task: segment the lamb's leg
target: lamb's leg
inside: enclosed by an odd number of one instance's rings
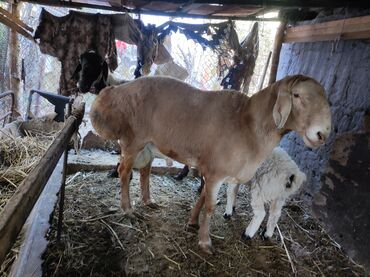
[[[280,199],[278,199],[273,201],[272,201],[270,205],[269,214],[266,231],[262,234],[264,238],[271,238],[274,232],[274,230],[279,219],[281,215],[281,211],[285,201]]]
[[[205,201],[205,207],[203,217],[200,223],[199,236],[199,244],[203,251],[207,253],[212,254],[212,245],[210,236],[209,232],[210,222],[212,216],[214,212],[217,201],[217,196],[223,180],[221,180],[206,178],[206,182],[203,191],[205,198],[204,203]]]
[[[151,169],[151,165],[152,161],[150,161],[145,167],[140,169],[140,183],[142,202],[146,205],[147,205],[152,208],[158,208],[158,205],[153,202],[152,201],[150,196],[149,181],[150,173]]]
[[[264,207],[264,203],[259,199],[254,199],[252,198],[251,204],[253,211],[254,215],[251,222],[249,224],[245,231],[242,235],[242,238],[246,240],[250,239],[254,236],[261,224],[266,214]]]
[[[130,214],[132,213],[132,209],[130,200],[129,189],[130,177],[133,164],[136,156],[132,155],[125,155],[123,159],[123,162],[121,162],[118,169],[119,171],[120,180],[121,184],[121,207],[124,213],[126,214]]]
[[[227,191],[227,202],[225,211],[224,216],[225,219],[230,219],[235,209],[236,203],[236,198],[239,188],[239,184],[228,184]]]

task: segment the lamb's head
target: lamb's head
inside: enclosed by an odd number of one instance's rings
[[[93,92],[97,94],[106,86],[106,82],[108,75],[108,65],[106,61],[94,50],[89,50],[84,53],[80,56],[79,63],[72,77],[73,79],[77,81],[77,86],[82,93],[89,92],[92,86],[94,88]]]
[[[331,117],[330,108],[324,92],[324,88],[315,80],[309,77],[298,75],[287,77],[277,83],[278,91],[277,99],[273,109],[273,118],[277,128],[296,131],[301,135],[306,145],[312,148],[315,148],[325,143],[331,131]]]
[[[284,186],[284,193],[287,197],[292,195],[296,193],[302,186],[302,185],[306,180],[306,174],[302,172],[297,168],[295,168],[291,170],[286,172],[288,174],[285,174],[285,179],[282,185]]]

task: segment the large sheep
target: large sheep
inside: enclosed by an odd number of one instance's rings
[[[273,150],[283,136],[290,131],[295,131],[301,135],[306,145],[313,148],[320,146],[326,141],[331,129],[331,118],[330,109],[322,86],[314,79],[300,75],[295,75],[284,78],[250,97],[235,91],[202,91],[176,79],[164,77],[143,77],[116,87],[110,87],[103,89],[94,102],[90,112],[93,127],[103,138],[119,140],[124,159],[119,168],[121,185],[121,207],[126,214],[132,213],[129,191],[130,174],[137,155],[149,143],[155,145],[160,152],[171,158],[199,169],[205,177],[205,186],[193,210],[188,225],[197,227],[200,212],[205,203],[205,213],[200,223],[199,236],[199,244],[204,251],[211,253],[211,240],[209,234],[209,225],[215,206],[219,189],[222,183],[245,183],[251,179],[259,166]]]
[[[270,208],[266,231],[262,234],[266,238],[270,238],[273,234],[277,222],[280,217],[282,208],[286,200],[298,191],[302,185],[306,180],[306,175],[299,169],[297,165],[283,149],[276,147],[273,151],[257,170],[251,181],[250,187],[251,197],[251,204],[254,215],[252,220],[243,234],[243,239],[249,239],[253,237],[260,226],[266,214],[264,207],[264,203],[269,203]],[[227,202],[224,216],[226,219],[230,218],[235,208],[236,196],[239,185],[229,185],[227,191]]]

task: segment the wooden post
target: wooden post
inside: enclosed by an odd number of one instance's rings
[[[10,57],[9,55],[10,61],[10,90],[13,91],[15,97],[14,102],[14,109],[19,111],[19,102],[20,84],[19,61],[20,48],[19,41],[17,37],[17,31],[12,28],[10,32],[9,49]],[[11,7],[11,12],[13,17],[19,19],[19,7],[17,3],[13,3]]]
[[[269,81],[269,85],[275,82],[278,68],[280,53],[283,41],[285,31],[286,27],[286,23],[285,22],[281,22],[277,30],[275,37],[273,50],[271,66]]]

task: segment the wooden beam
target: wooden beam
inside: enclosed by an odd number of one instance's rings
[[[284,37],[283,43],[302,42],[329,41],[335,40],[362,39],[370,39],[370,16],[363,16],[361,17],[357,17],[346,19],[332,21],[323,23],[319,23],[311,25],[306,25],[288,28]]]
[[[2,23],[10,28],[15,31],[22,35],[28,39],[34,41],[33,38],[33,36],[24,29],[13,22],[7,17],[1,14],[0,15],[0,23]]]
[[[16,28],[12,28],[10,33],[9,48],[8,46],[9,51],[10,65],[10,88],[14,94],[14,109],[19,110],[19,105],[18,101],[20,92],[20,82],[21,80],[19,67],[20,45],[17,35]],[[12,4],[12,16],[19,19],[19,15],[20,9],[18,4]],[[13,25],[17,25],[14,22],[9,22]]]
[[[26,24],[21,20],[16,17],[15,17],[10,13],[6,10],[0,7],[0,14],[1,14],[7,17],[13,21],[15,23],[21,27],[32,33],[34,31],[33,28],[32,28]]]
[[[162,16],[175,17],[195,18],[208,19],[226,19],[231,20],[254,21],[268,21],[275,22],[280,20],[277,18],[267,18],[257,17],[253,15],[239,16],[203,15],[194,14],[190,14],[182,12],[171,12],[152,10],[142,9],[138,8],[134,9],[130,9],[122,6],[121,7],[100,5],[84,3],[67,1],[52,0],[22,0],[22,2],[27,2],[35,4],[50,6],[72,8],[88,8],[106,10],[112,11],[125,12],[135,14],[142,14]]]
[[[282,22],[281,22],[276,32],[274,43],[273,52],[272,56],[270,73],[269,80],[268,84],[270,85],[276,81],[276,78],[279,61],[280,55],[284,34],[286,27],[286,23]]]
[[[69,141],[73,133],[78,129],[78,125],[82,120],[84,112],[84,103],[82,103],[67,120],[64,127],[57,136],[39,162],[26,178],[19,186],[15,193],[4,208],[0,216],[0,264],[3,262],[6,255],[16,240],[21,229],[47,182]]]

